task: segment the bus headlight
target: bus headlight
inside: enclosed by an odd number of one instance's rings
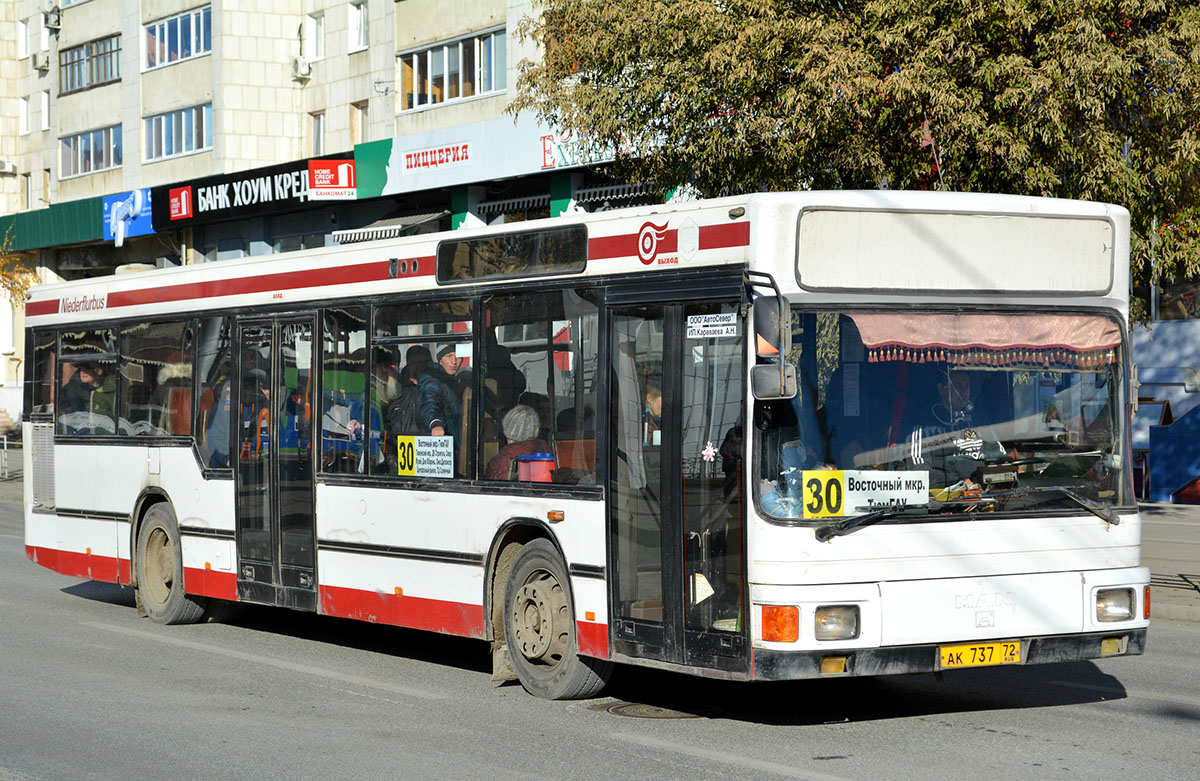
[[[844,640],[857,638],[859,634],[860,614],[859,607],[855,605],[818,606],[814,616],[815,628],[815,636],[817,640]]]
[[[1108,622],[1125,621],[1132,618],[1134,611],[1134,590],[1129,588],[1111,588],[1096,591],[1096,618],[1098,622]]]

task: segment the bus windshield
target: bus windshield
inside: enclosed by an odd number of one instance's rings
[[[897,510],[897,518],[910,519],[937,513],[1044,512],[1087,509],[1113,517],[1105,508],[1129,504],[1130,491],[1122,464],[1123,420],[1121,331],[1115,320],[1097,314],[838,311],[794,311],[790,361],[796,365],[799,391],[793,400],[757,402],[756,499],[763,514],[780,519],[814,519],[854,516],[881,510]],[[825,470],[844,470],[832,488]]]

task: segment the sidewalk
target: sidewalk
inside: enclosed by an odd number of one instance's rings
[[[1186,621],[1200,623],[1200,506],[1145,502],[1140,504],[1143,525],[1142,546],[1142,561],[1151,571],[1151,618]]]

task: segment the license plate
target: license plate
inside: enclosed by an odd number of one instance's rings
[[[1016,641],[1007,642],[946,646],[939,647],[942,669],[948,669],[966,667],[1011,664],[1020,664],[1020,643]]]

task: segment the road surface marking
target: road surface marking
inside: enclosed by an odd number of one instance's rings
[[[1156,700],[1188,705],[1200,708],[1200,700],[1192,697],[1183,697],[1137,689],[1126,689],[1063,681],[1049,681],[1053,685],[1115,695],[1124,695],[1132,698]]]
[[[446,694],[428,691],[341,673],[325,669],[269,657],[219,647],[176,638],[170,638],[155,634],[94,622],[84,622],[85,626],[135,637],[265,665],[298,673],[339,681],[343,683],[381,690],[402,695],[427,699],[446,699]]]
[[[849,781],[846,777],[831,775],[791,766],[757,760],[743,755],[690,746],[684,746],[675,741],[661,740],[641,735],[622,733],[616,733],[612,736],[617,739],[651,748],[733,765],[741,769],[746,769],[809,781]]]

